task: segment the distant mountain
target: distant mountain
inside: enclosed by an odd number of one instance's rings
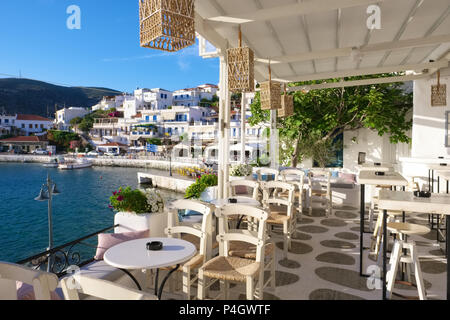
[[[101,100],[103,96],[108,96],[121,94],[121,92],[114,90],[105,88],[85,87],[67,87],[54,85],[44,82],[26,79],[7,78],[5,79],[0,79],[0,113],[4,109],[9,114],[33,114],[53,118],[55,111],[55,103],[60,108],[64,106],[69,107],[90,107],[96,104]]]

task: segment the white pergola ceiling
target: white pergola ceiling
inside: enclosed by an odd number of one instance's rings
[[[229,47],[236,47],[238,43],[238,21],[241,25],[244,45],[251,47],[254,51],[257,62],[255,66],[255,76],[258,81],[266,81],[268,76],[267,67],[268,58],[272,61],[272,78],[288,82],[346,77],[353,75],[359,75],[411,70],[421,73],[424,69],[428,69],[430,74],[441,68],[448,67],[450,47],[450,0],[275,0],[196,0],[196,31],[223,52]],[[369,16],[367,9],[370,4],[377,4],[381,9],[381,29],[369,30],[366,22]],[[361,53],[361,59],[355,59],[352,48]],[[439,61],[433,64],[428,64],[430,60]]]

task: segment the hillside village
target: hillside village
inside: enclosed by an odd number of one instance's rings
[[[136,89],[132,94],[124,93],[114,96],[104,96],[102,100],[90,108],[68,107],[56,111],[54,120],[35,115],[0,115],[0,150],[4,152],[21,153],[56,152],[55,148],[47,147],[56,144],[58,152],[71,151],[91,151],[91,154],[116,156],[142,153],[158,156],[171,154],[173,158],[201,158],[213,161],[217,159],[218,151],[217,143],[219,130],[218,99],[219,86],[211,84],[205,84],[197,87],[171,91],[159,88],[151,89]],[[250,109],[255,94],[246,94],[243,98],[239,96],[232,96],[230,139],[235,145],[230,154],[231,160],[239,161],[241,150],[240,144],[242,130],[246,131],[246,158],[249,160],[260,157],[264,131],[270,124],[253,127],[247,124],[241,126],[242,102],[244,102],[245,120],[251,116]],[[55,141],[55,136],[62,137]]]

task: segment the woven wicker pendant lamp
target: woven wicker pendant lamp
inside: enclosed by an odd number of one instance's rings
[[[437,85],[432,85],[431,88],[431,105],[432,107],[437,106],[446,106],[447,104],[446,98],[447,94],[446,88],[446,84],[440,84],[440,70],[438,70],[437,73]]]
[[[164,51],[174,52],[195,44],[194,0],[139,0],[140,28],[140,46]]]
[[[278,111],[278,117],[283,118],[285,118],[294,115],[294,107],[293,96],[288,94],[286,89],[286,85],[284,85],[284,94],[281,98],[281,107]]]
[[[269,62],[269,81],[261,83],[261,89],[260,93],[261,107],[262,110],[275,110],[281,108],[281,83],[277,82],[271,80],[271,71],[270,60]]]
[[[239,25],[239,47],[230,49],[227,50],[228,74],[228,85],[230,92],[236,93],[249,92],[254,92],[254,52],[250,48],[246,47],[242,47],[242,37],[241,28]]]

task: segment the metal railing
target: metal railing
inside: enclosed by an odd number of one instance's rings
[[[94,250],[98,245],[86,242],[88,240],[92,239],[100,234],[112,230],[120,225],[114,225],[70,242],[22,260],[15,264],[24,265],[35,270],[47,270],[47,266],[50,262],[50,271],[60,277],[64,276],[67,272],[68,268],[72,266],[82,267],[94,261],[93,255],[83,260],[83,252],[80,251],[81,248],[88,248]],[[76,246],[82,246],[77,250]],[[85,255],[89,255],[87,252]]]

